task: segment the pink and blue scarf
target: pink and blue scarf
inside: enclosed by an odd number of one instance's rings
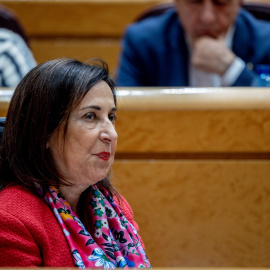
[[[89,192],[87,199],[86,211],[88,216],[87,223],[90,233],[88,231],[57,188],[53,187],[49,188],[45,195],[45,199],[53,211],[62,229],[67,241],[76,266],[80,268],[103,268],[107,269],[122,268],[151,268],[150,263],[139,240],[137,232],[133,225],[125,218],[119,207],[105,189],[99,190],[95,184]]]

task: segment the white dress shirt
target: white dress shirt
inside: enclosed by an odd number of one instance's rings
[[[243,60],[238,57],[236,57],[234,61],[227,70],[223,76],[213,73],[205,72],[199,69],[198,69],[192,65],[189,66],[189,72],[190,76],[189,80],[190,82],[190,86],[195,87],[212,87],[229,86],[233,84],[237,79],[241,73],[245,66],[245,64]],[[231,27],[228,31],[224,40],[225,43],[228,48],[232,48],[232,40],[234,32],[234,27]],[[189,46],[190,53],[192,54],[192,50],[191,43],[187,42]]]

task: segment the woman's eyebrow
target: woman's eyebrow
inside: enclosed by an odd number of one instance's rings
[[[100,111],[101,109],[101,107],[94,105],[89,105],[91,106],[86,106],[80,109],[80,111],[83,110],[88,109],[92,109]]]
[[[101,107],[99,106],[93,105],[89,105],[91,106],[86,106],[80,109],[80,111],[83,110],[88,109],[92,109],[100,111],[101,109]],[[112,107],[111,111],[115,112],[116,110],[117,112],[117,108],[116,107]]]

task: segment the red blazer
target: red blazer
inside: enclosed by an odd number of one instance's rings
[[[75,267],[67,242],[61,229],[52,211],[46,203],[40,198],[31,193],[28,189],[17,186],[9,186],[0,191],[0,266],[37,266],[60,267]],[[132,209],[124,198],[119,205],[126,218],[138,229],[138,225],[134,222]]]

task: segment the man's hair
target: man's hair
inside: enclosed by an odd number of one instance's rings
[[[46,188],[50,185],[56,186],[70,184],[61,175],[57,169],[50,152],[46,147],[48,140],[54,131],[61,125],[64,127],[64,139],[65,139],[68,123],[71,111],[78,106],[88,91],[101,80],[105,81],[111,89],[116,104],[115,83],[109,75],[108,65],[100,59],[92,59],[87,64],[74,59],[57,59],[40,64],[32,69],[21,81],[16,88],[12,97],[6,119],[6,122],[0,149],[0,184],[4,186],[10,183],[15,183],[26,186],[35,192],[35,182]],[[97,184],[106,188],[111,194],[115,191],[109,181],[109,176]]]

